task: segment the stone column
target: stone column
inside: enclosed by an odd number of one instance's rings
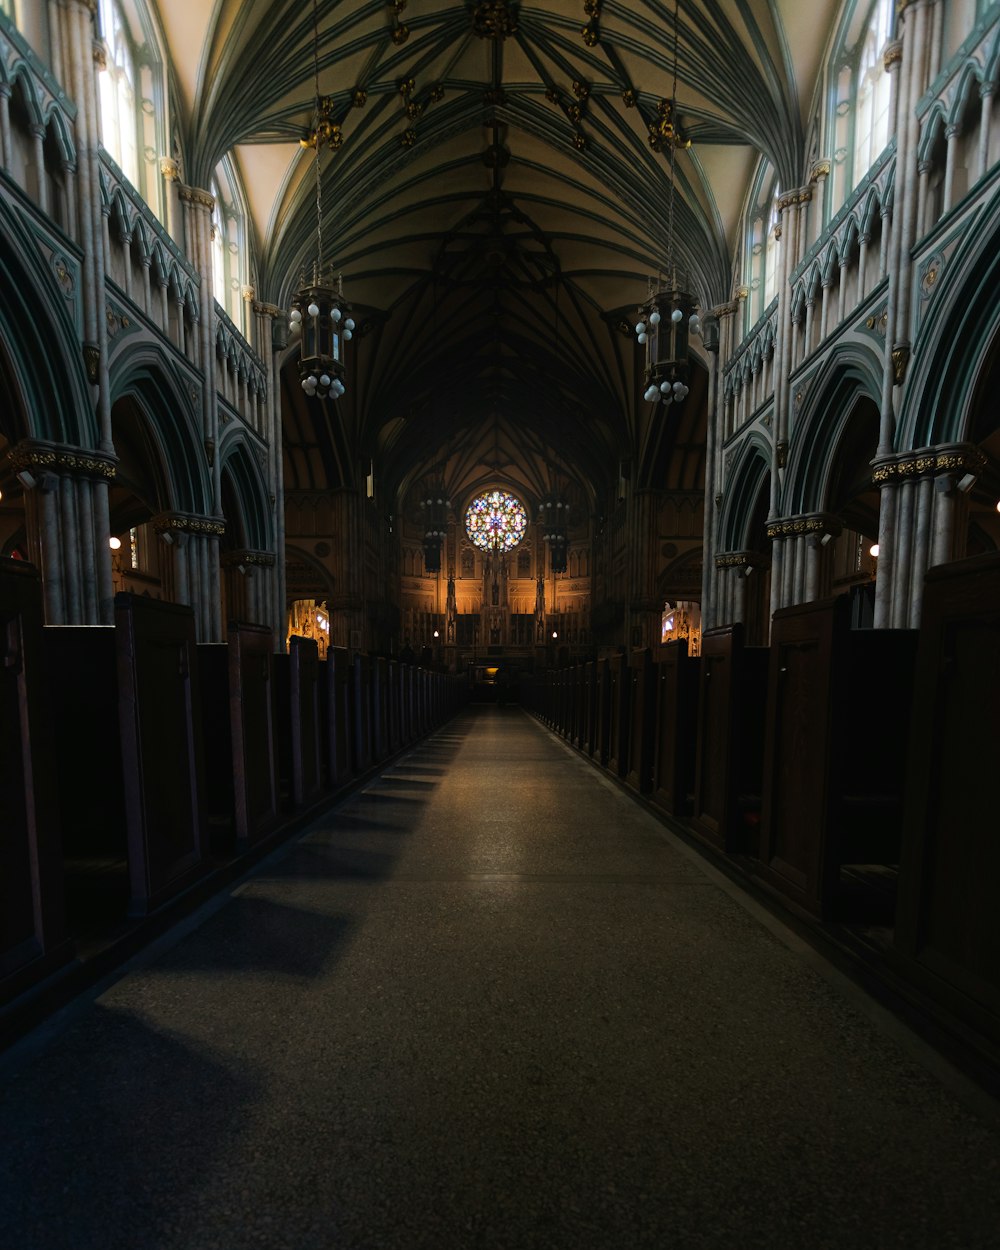
[[[225,523],[221,518],[176,512],[165,512],[152,519],[153,529],[162,539],[169,552],[168,563],[170,585],[175,596],[187,595],[187,600],[195,610],[196,634],[198,642],[221,641],[221,607],[219,599],[219,571],[218,544],[225,531]]]
[[[23,440],[9,452],[12,468],[20,475],[24,487],[29,551],[41,568],[48,624],[88,624],[109,623],[111,607],[110,549],[107,516],[107,489],[116,472],[114,459],[99,452],[38,440]],[[107,552],[107,577],[100,556]]]

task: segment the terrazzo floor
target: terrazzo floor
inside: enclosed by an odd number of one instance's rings
[[[995,1120],[923,1061],[921,1048],[797,941],[596,771],[517,708],[472,707],[329,814],[184,931],[113,984],[13,1049],[0,1064],[0,1249],[13,1250],[238,1250],[260,1246],[294,1250],[738,1248],[1000,1247],[1000,1135]]]

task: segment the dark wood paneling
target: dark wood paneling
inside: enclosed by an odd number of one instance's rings
[[[331,787],[338,787],[348,780],[352,771],[353,754],[351,740],[352,729],[350,689],[353,673],[349,652],[345,648],[330,647],[327,653],[326,668],[327,690],[326,706],[328,725],[327,735],[328,763],[328,774]]]
[[[632,653],[629,660],[629,678],[631,691],[629,696],[630,718],[627,783],[641,793],[648,793],[652,787],[652,770],[655,724],[655,691],[653,666],[651,652],[647,649]]]
[[[691,815],[694,795],[700,660],[687,654],[687,641],[681,641],[661,647],[660,657],[656,665],[657,715],[653,769],[653,802],[675,817]]]
[[[851,630],[851,601],[845,595],[837,600],[800,605],[777,612],[773,619],[760,853],[765,877],[806,910],[821,918],[843,914],[848,899],[840,884],[843,865],[896,866],[899,861],[904,773],[904,749],[909,723],[916,641],[913,631]],[[888,911],[881,919],[891,920],[892,892],[886,889],[881,896]],[[877,708],[867,704],[877,690]]]
[[[696,761],[696,778],[692,828],[713,845],[728,852],[757,851],[762,773],[768,649],[744,647],[744,626],[737,624],[706,631],[702,639]]]
[[[233,622],[229,627],[228,663],[230,724],[233,758],[236,835],[240,845],[251,845],[275,827],[280,817],[273,674],[274,667],[273,638],[270,630],[261,626]]]
[[[362,773],[372,765],[372,667],[370,657],[355,653],[353,660],[352,703],[354,767],[356,773]]]
[[[1000,1042],[1000,909],[997,905],[997,883],[1000,879],[1000,839],[998,835],[997,778],[1000,744],[1000,553],[932,568],[927,576],[919,644],[901,864],[895,947],[909,974],[995,1042]]]
[[[52,714],[41,648],[42,617],[40,580],[34,566],[0,559],[0,640],[3,660],[0,670],[0,1003],[5,1002],[69,958],[73,950],[66,938],[62,859],[55,792],[55,760]]]
[[[318,649],[316,640],[293,635],[289,641],[292,766],[292,799],[297,808],[307,807],[317,802],[323,792],[323,767],[324,749],[319,690],[319,666]]]

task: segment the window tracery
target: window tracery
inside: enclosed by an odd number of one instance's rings
[[[141,190],[140,183],[137,106],[137,77],[134,46],[126,18],[118,0],[100,0],[100,21],[105,54],[105,63],[99,78],[102,143],[132,185]]]
[[[226,314],[241,331],[246,332],[243,289],[247,282],[247,261],[244,243],[244,217],[239,208],[235,179],[224,161],[218,167],[210,189],[215,201],[212,217],[212,238],[213,288],[214,298]]]
[[[524,536],[527,525],[527,514],[521,502],[511,494],[497,489],[474,499],[466,512],[466,531],[471,542],[482,550],[507,552],[517,546]]]

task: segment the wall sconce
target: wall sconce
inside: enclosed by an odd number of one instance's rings
[[[825,547],[833,540],[833,535],[828,532],[823,534],[820,540],[820,544]]]
[[[551,636],[553,640],[557,639],[559,635],[557,630],[553,630],[551,634]]]
[[[437,640],[440,636],[440,632],[436,628],[433,632],[433,637]]]
[[[869,552],[870,556],[874,559],[878,559],[880,552],[880,545],[876,542],[870,547]]]
[[[120,538],[112,535],[109,539],[109,546],[112,551],[119,551],[122,545]]]
[[[966,473],[957,481],[956,486],[959,491],[966,493],[970,491],[977,480],[977,475],[970,473]]]
[[[37,483],[36,478],[26,469],[17,471],[16,476],[25,490],[33,489]]]

